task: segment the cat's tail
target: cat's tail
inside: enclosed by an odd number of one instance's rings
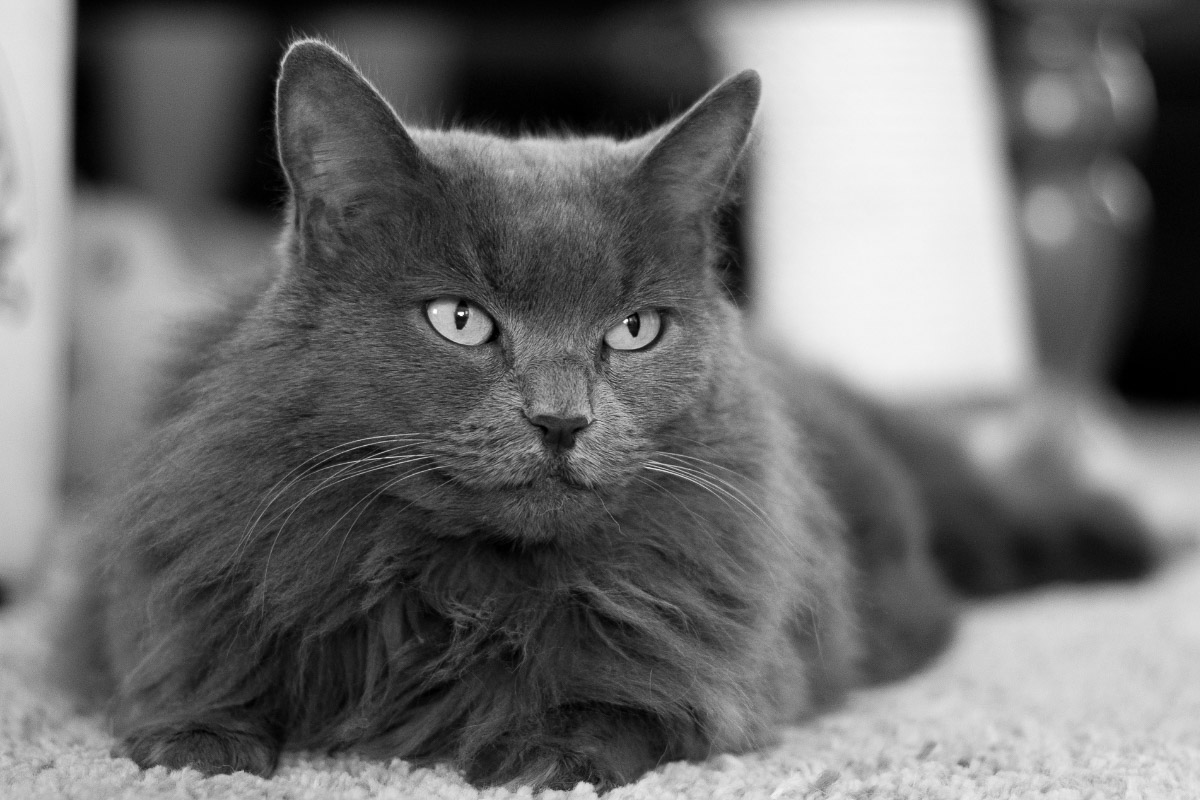
[[[1148,525],[1129,500],[1090,478],[1080,464],[1079,440],[1086,413],[1084,398],[1060,391],[1033,395],[990,416],[997,419],[991,446],[1004,449],[1003,458],[992,458],[988,468],[943,424],[935,426],[927,415],[874,406],[868,412],[871,423],[915,479],[929,515],[932,552],[943,573],[958,590],[970,595],[992,595],[1059,581],[1130,580],[1148,575],[1162,561],[1164,551]]]

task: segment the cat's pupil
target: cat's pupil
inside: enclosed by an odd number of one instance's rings
[[[638,313],[634,313],[625,319],[624,322],[629,332],[631,337],[636,339],[640,330],[640,317]]]
[[[457,330],[462,330],[466,325],[470,316],[470,312],[468,304],[464,301],[460,301],[456,307],[454,315],[454,323]]]

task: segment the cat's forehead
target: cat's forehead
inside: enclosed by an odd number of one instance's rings
[[[449,180],[454,193],[449,212],[461,216],[456,222],[468,277],[483,297],[523,315],[538,315],[550,309],[618,313],[637,296],[637,289],[646,277],[644,265],[629,257],[630,236],[627,201],[621,189],[634,163],[626,148],[608,139],[505,139],[469,133],[443,133],[418,137],[418,146]]]

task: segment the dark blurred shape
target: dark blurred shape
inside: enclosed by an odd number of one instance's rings
[[[1014,165],[1037,332],[1043,362],[1051,371],[1083,383],[1108,385],[1136,404],[1196,405],[1200,397],[1200,165],[1200,3],[1177,0],[992,0],[999,66],[1005,90]]]
[[[282,187],[274,162],[271,120],[274,70],[286,42],[298,35],[322,35],[341,45],[352,44],[372,27],[395,31],[395,49],[418,44],[403,38],[408,20],[438,20],[454,42],[442,78],[446,96],[431,98],[436,108],[405,109],[408,98],[390,97],[409,120],[478,125],[505,132],[556,130],[623,135],[641,132],[689,105],[714,83],[714,59],[688,3],[666,1],[645,3],[595,2],[567,3],[521,2],[502,6],[467,1],[332,5],[311,3],[285,4],[263,0],[236,4],[206,3],[107,2],[84,0],[80,3],[77,164],[81,177],[99,182],[136,182],[162,158],[176,153],[143,152],[138,167],[122,162],[121,139],[138,135],[138,125],[178,126],[182,135],[198,140],[196,114],[244,114],[212,151],[195,154],[208,159],[235,159],[238,167],[221,170],[237,183],[183,187],[260,208],[274,204]],[[208,111],[204,82],[220,80],[219,70],[235,69],[239,79],[221,81],[231,91],[225,110]],[[151,98],[155,119],[139,119],[135,112],[149,104],[121,96],[129,88],[162,94]],[[175,71],[176,86],[154,74],[156,59]],[[363,66],[372,78],[381,77],[368,55]],[[177,168],[182,178],[195,177]]]
[[[489,3],[460,0],[346,4],[259,2],[226,3],[81,0],[77,70],[76,169],[83,182],[132,186],[181,206],[232,202],[255,213],[277,211],[286,188],[276,162],[272,123],[275,68],[287,42],[301,35],[320,35],[350,50],[409,124],[462,124],[510,134],[557,131],[627,136],[642,133],[685,108],[717,81],[715,52],[701,34],[700,6],[681,0]],[[734,243],[727,272],[733,293],[740,296],[740,216],[733,212],[725,225]]]
[[[1144,162],[1144,170],[1155,204],[1155,217],[1145,265],[1140,281],[1137,309],[1131,321],[1129,334],[1112,370],[1116,386],[1122,394],[1136,402],[1177,405],[1200,403],[1200,2],[1174,2],[1166,12],[1148,16],[1144,24],[1145,57],[1154,76],[1159,103],[1158,120]]]

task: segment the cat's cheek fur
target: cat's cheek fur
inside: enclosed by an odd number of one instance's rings
[[[708,350],[712,350],[712,343],[695,335],[674,320],[669,340],[658,343],[646,351],[616,352],[608,354],[606,376],[615,399],[634,414],[643,428],[650,430],[663,427],[708,396],[713,378],[713,360]]]

